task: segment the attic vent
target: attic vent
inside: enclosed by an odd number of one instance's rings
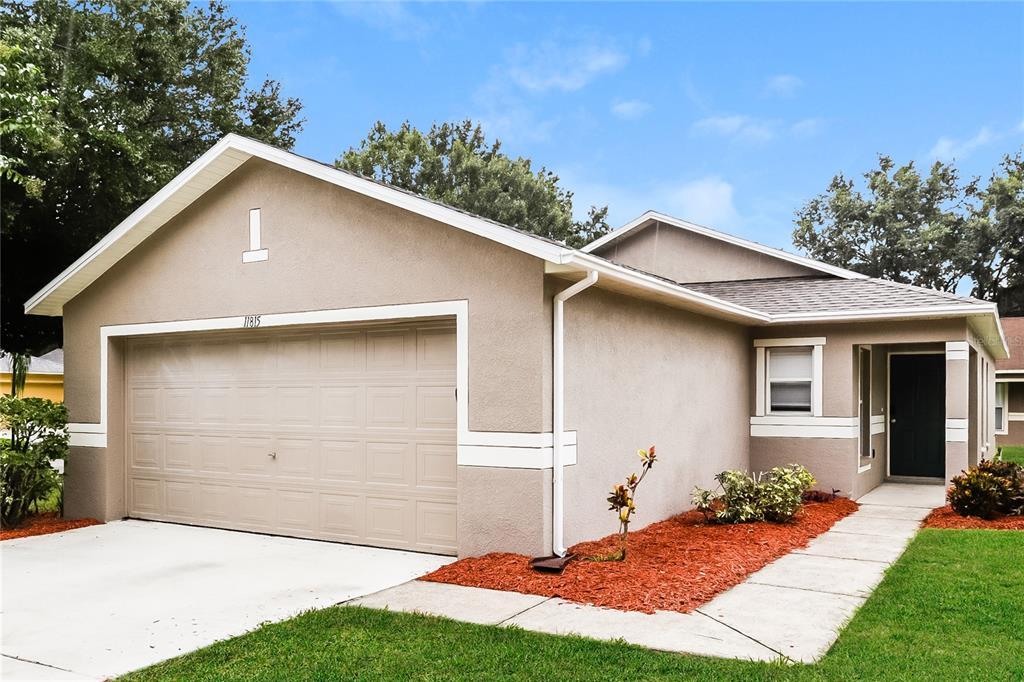
[[[242,258],[242,263],[249,263],[269,260],[269,250],[265,248],[261,248],[261,208],[254,208],[249,210],[249,250],[243,251]]]

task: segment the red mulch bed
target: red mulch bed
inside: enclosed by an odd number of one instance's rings
[[[530,569],[527,556],[509,553],[496,553],[459,560],[421,578],[423,580],[554,597],[621,610],[652,613],[656,610],[689,612],[736,584],[775,559],[807,544],[809,540],[829,529],[835,522],[859,508],[855,502],[842,498],[829,502],[806,503],[793,523],[708,524],[700,512],[690,511],[630,533],[626,561],[616,562],[572,561],[561,575],[539,573]],[[605,556],[617,548],[617,536],[612,535],[600,540],[578,544],[570,550],[581,556]]]
[[[79,528],[100,524],[103,522],[91,518],[70,520],[61,518],[56,512],[51,512],[28,517],[19,527],[12,529],[0,529],[0,541],[59,532]]]
[[[986,520],[976,517],[969,517],[961,516],[955,512],[948,505],[932,511],[923,524],[927,528],[954,529],[983,529],[1006,530],[1019,530],[1024,531],[1024,516],[1000,516],[991,520]]]

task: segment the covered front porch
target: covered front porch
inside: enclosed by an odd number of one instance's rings
[[[867,324],[859,323],[793,327],[782,330],[753,329],[757,383],[751,422],[751,469],[762,470],[790,462],[804,463],[818,479],[820,489],[836,489],[856,499],[887,481],[941,485],[980,459],[995,455],[995,374],[993,360],[966,320],[925,320]],[[808,371],[798,372],[792,357],[801,344],[810,344]],[[805,379],[797,374],[808,374],[802,390],[809,393],[805,406],[798,400],[795,386]]]

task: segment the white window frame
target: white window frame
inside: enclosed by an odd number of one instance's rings
[[[1009,397],[1009,382],[1003,381],[995,381],[995,397],[993,407],[993,416],[996,435],[1008,435],[1009,413],[1008,409]],[[1002,420],[1001,429],[999,424],[995,419],[996,410],[1002,406]],[[1002,393],[1002,400],[999,399]]]
[[[788,415],[797,416],[819,416],[823,414],[822,404],[823,348],[826,342],[826,337],[802,337],[798,338],[758,339],[753,340],[756,354],[756,375],[755,416],[773,415],[778,416]],[[811,390],[811,408],[809,413],[796,413],[792,412],[772,413],[770,407],[769,348],[810,348],[812,363]]]

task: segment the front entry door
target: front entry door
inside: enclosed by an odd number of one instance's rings
[[[890,474],[894,476],[908,476],[942,478],[945,474],[945,357],[942,353],[921,355],[891,355],[890,360]]]

